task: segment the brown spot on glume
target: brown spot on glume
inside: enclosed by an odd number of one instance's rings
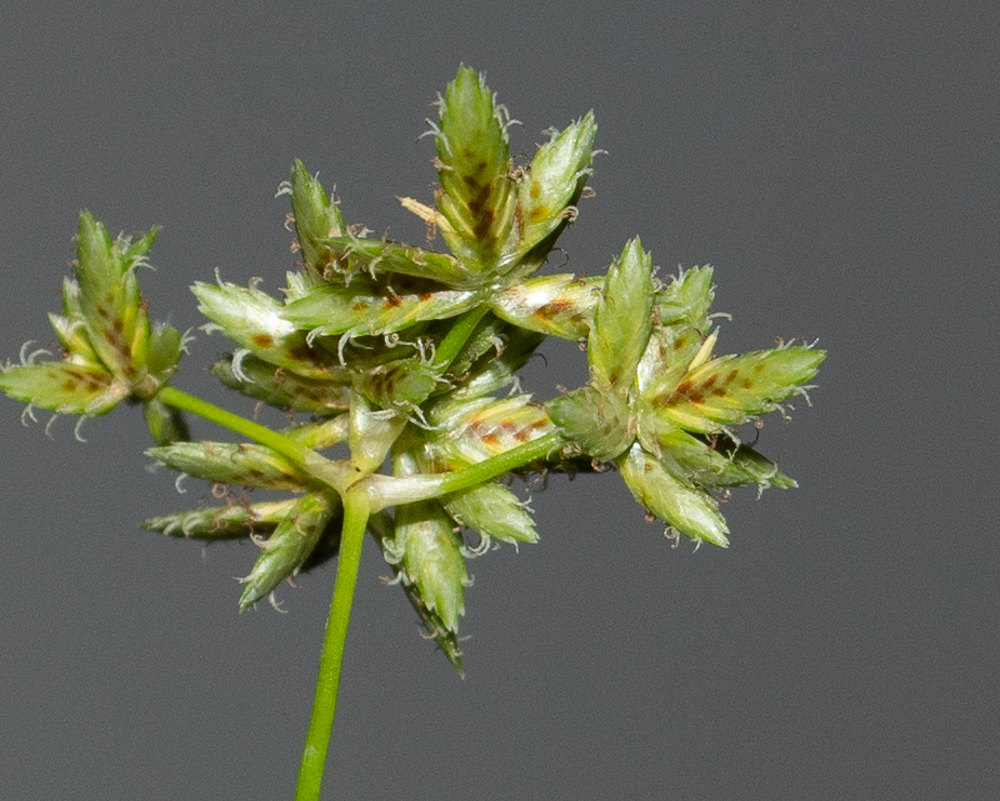
[[[430,301],[433,297],[433,293],[429,292],[423,292],[418,295],[420,301],[425,302]]]
[[[384,308],[390,309],[397,308],[402,305],[403,300],[400,296],[396,295],[390,295],[384,302]]]
[[[536,199],[540,196],[541,192],[541,183],[537,180],[531,180],[530,184],[530,188],[529,192],[532,199]]]
[[[367,310],[368,306],[367,302],[362,300],[358,300],[351,307],[353,312],[361,312]]]
[[[469,210],[473,216],[479,216],[487,208],[491,194],[492,185],[488,183],[481,185],[477,183],[469,183],[470,193],[467,203]]]
[[[253,344],[259,348],[269,348],[273,347],[275,343],[273,338],[271,335],[264,333],[253,334],[252,339]]]
[[[122,334],[124,330],[124,321],[120,319],[116,319],[113,323],[113,328],[118,334]]]
[[[744,378],[740,380],[739,385],[742,388],[748,390],[753,386],[752,380],[748,378]]]
[[[763,371],[765,367],[764,362],[759,362],[755,364],[753,369],[754,373],[759,373]]]
[[[111,312],[103,306],[98,306],[97,309],[98,314],[105,320],[109,320],[112,316]]]
[[[477,221],[474,227],[474,233],[480,238],[485,238],[490,231],[494,222],[495,216],[492,210],[476,212]]]
[[[105,302],[110,305],[114,305],[115,299],[115,294],[112,292],[110,292],[106,295]]]
[[[738,369],[732,369],[725,379],[725,383],[732,383],[736,379],[739,374]]]
[[[700,392],[693,392],[687,395],[688,400],[696,404],[701,404],[704,400],[704,395]]]
[[[726,389],[718,387],[711,390],[711,394],[716,397],[724,397],[727,393]]]
[[[514,431],[512,435],[514,440],[520,443],[526,443],[530,438],[530,433],[528,429],[524,428],[519,428]]]
[[[570,301],[566,300],[555,300],[541,307],[536,311],[535,316],[545,319],[551,319],[561,314],[571,307]]]
[[[706,379],[702,382],[703,389],[707,390],[711,389],[715,383],[718,377],[717,374],[712,374]]]
[[[77,382],[67,378],[63,383],[61,388],[67,393],[73,393],[77,390],[78,386]]]
[[[687,380],[678,385],[676,392],[677,394],[686,396],[692,388],[693,384],[692,380]]]
[[[501,436],[507,438],[516,438],[519,428],[512,420],[508,419],[499,422],[496,428]]]
[[[112,346],[115,346],[118,340],[114,333],[110,331],[105,330],[103,333],[103,337],[108,344]]]
[[[496,447],[499,443],[499,438],[496,433],[491,432],[481,436],[481,441],[486,445],[490,447]]]

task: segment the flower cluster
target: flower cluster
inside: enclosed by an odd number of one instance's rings
[[[210,417],[256,440],[252,443],[189,442],[177,409],[206,413],[167,384],[181,358],[182,338],[170,327],[150,328],[134,272],[150,250],[156,231],[133,243],[112,240],[87,213],[80,220],[78,280],[64,284],[64,313],[51,319],[65,351],[63,360],[9,367],[0,376],[0,389],[20,400],[67,414],[101,415],[125,398],[143,402],[157,445],[148,454],[171,469],[220,484],[291,492],[285,500],[252,503],[246,500],[153,518],[144,525],[167,534],[211,540],[250,536],[262,548],[239,599],[243,609],[266,597],[283,581],[337,553],[352,497],[365,496],[365,521],[424,623],[454,665],[461,667],[457,636],[468,576],[465,530],[475,532],[479,544],[538,540],[530,511],[503,479],[511,473],[613,465],[642,507],[684,536],[725,547],[729,539],[715,495],[738,485],[795,486],[775,465],[739,440],[737,427],[803,393],[825,355],[814,347],[790,345],[742,355],[714,356],[712,268],[694,268],[662,281],[638,238],[629,241],[604,276],[538,275],[564,227],[574,221],[592,169],[596,126],[592,112],[552,135],[528,163],[518,164],[509,153],[507,113],[475,71],[462,67],[439,102],[439,118],[431,124],[439,184],[434,207],[406,197],[401,204],[441,234],[449,253],[369,236],[363,227],[345,225],[342,209],[299,161],[283,189],[290,197],[301,269],[289,272],[281,298],[221,281],[193,285],[200,310],[236,347],[211,368],[223,385],[278,409],[309,415],[309,421],[272,433],[219,414]],[[586,385],[543,404],[521,389],[515,375],[547,335],[585,342],[590,375]],[[323,454],[339,444],[349,455],[337,460]]]
[[[105,414],[124,400],[141,401],[153,439],[164,444],[188,436],[181,415],[157,399],[157,393],[177,370],[185,344],[178,330],[166,325],[151,325],[138,285],[136,270],[144,264],[158,232],[157,228],[135,241],[122,236],[112,240],[104,226],[85,211],[80,215],[77,242],[76,279],[65,278],[62,291],[63,314],[49,317],[62,348],[62,359],[35,363],[38,356],[50,353],[43,349],[22,357],[20,365],[7,367],[0,376],[0,390],[20,401],[35,406],[63,414],[94,416]]]

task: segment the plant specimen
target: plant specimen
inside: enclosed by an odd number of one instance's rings
[[[143,525],[168,535],[203,540],[253,538],[259,556],[242,583],[240,610],[267,599],[281,582],[336,557],[337,573],[297,797],[318,798],[364,534],[373,535],[429,634],[456,669],[463,670],[458,636],[471,553],[493,542],[534,543],[539,539],[530,512],[508,479],[557,471],[600,471],[620,476],[641,506],[680,535],[725,548],[728,532],[716,496],[737,485],[792,487],[793,480],[739,438],[739,428],[805,392],[825,354],[812,346],[791,344],[740,355],[715,355],[718,333],[712,322],[712,268],[698,267],[660,278],[638,238],[629,241],[603,276],[542,272],[562,230],[575,221],[591,175],[596,126],[592,112],[550,137],[525,164],[510,158],[507,113],[474,70],[462,66],[438,103],[439,118],[431,124],[439,186],[432,206],[406,197],[401,202],[447,245],[443,251],[372,237],[362,226],[347,225],[339,201],[297,160],[281,190],[290,197],[299,262],[279,297],[217,280],[192,286],[207,326],[232,341],[232,350],[211,367],[224,386],[288,413],[291,424],[276,431],[185,392],[173,383],[188,340],[171,326],[152,324],[137,281],[158,233],[114,238],[87,211],[80,215],[75,276],[63,281],[61,313],[49,315],[61,353],[35,350],[0,372],[0,390],[32,407],[84,418],[105,414],[123,404],[141,407],[155,444],[146,453],[172,470],[219,485],[282,491],[281,500],[240,499],[151,518]],[[516,374],[548,335],[585,343],[589,381],[547,402],[538,402],[521,386]],[[231,431],[231,441],[191,441],[184,414],[196,414]]]

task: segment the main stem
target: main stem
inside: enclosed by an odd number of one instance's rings
[[[312,713],[301,763],[295,799],[299,801],[318,801],[321,792],[323,772],[335,715],[338,685],[355,588],[359,570],[363,538],[369,514],[368,502],[364,492],[348,490],[344,499],[344,519],[335,586],[328,616]]]
[[[350,487],[349,469],[325,459],[314,451],[271,430],[168,385],[158,393],[162,401],[177,408],[193,413],[259,442],[286,456],[337,491],[343,499],[344,516],[335,583],[327,621],[312,712],[298,777],[295,801],[319,801],[325,764],[335,716],[338,687],[366,526],[372,511],[423,497],[435,497],[481,483],[523,465],[545,457],[562,443],[558,434],[551,434],[480,463],[444,476],[426,476],[427,486],[417,490],[379,491],[362,479]],[[463,321],[462,332],[447,343],[440,364],[447,365],[475,328],[482,316],[469,314]]]

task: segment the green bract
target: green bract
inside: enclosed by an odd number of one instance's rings
[[[796,483],[739,438],[739,427],[803,394],[825,354],[794,343],[747,354],[714,356],[719,331],[712,326],[713,270],[702,266],[661,278],[637,236],[626,243],[604,275],[540,274],[563,228],[577,219],[592,165],[597,128],[591,111],[550,136],[529,158],[511,158],[507,114],[480,74],[463,66],[440,98],[431,128],[439,186],[432,200],[402,199],[444,242],[440,249],[371,237],[365,225],[346,221],[341,206],[299,160],[279,193],[289,195],[299,263],[276,294],[217,280],[192,286],[208,331],[222,333],[232,346],[210,369],[225,387],[295,417],[285,429],[271,430],[188,395],[170,385],[184,346],[177,330],[150,324],[136,276],[156,238],[157,228],[137,239],[113,238],[86,212],[80,216],[77,275],[63,284],[63,312],[50,317],[63,352],[60,360],[40,361],[40,350],[0,373],[0,388],[16,399],[61,413],[101,415],[125,400],[140,401],[156,445],[147,454],[173,470],[220,485],[286,493],[282,500],[253,500],[246,492],[215,488],[221,504],[152,518],[144,525],[165,534],[207,540],[250,538],[262,549],[238,600],[241,610],[269,595],[286,580],[340,552],[341,570],[356,571],[361,533],[371,532],[422,622],[450,660],[461,669],[458,630],[465,611],[466,559],[496,543],[535,543],[539,538],[530,508],[510,479],[532,473],[614,467],[644,509],[674,529],[698,541],[727,546],[729,534],[716,495],[741,484],[790,488]],[[588,382],[543,403],[522,388],[516,376],[548,334],[586,344]],[[182,410],[201,415],[238,433],[237,442],[189,442]]]

